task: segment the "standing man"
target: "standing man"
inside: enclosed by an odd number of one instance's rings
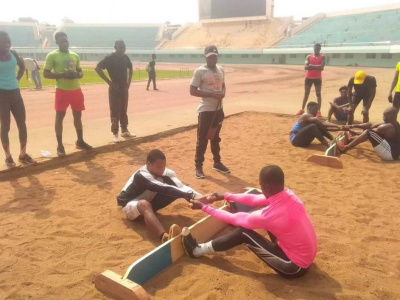
[[[149,76],[147,86],[147,90],[149,90],[149,87],[152,80],[153,82],[153,90],[158,90],[156,86],[156,74],[155,67],[156,61],[155,62],[156,57],[156,54],[152,54],[152,58],[150,62],[149,61],[148,70],[148,74]]]
[[[4,31],[0,31],[0,118],[1,124],[0,128],[2,145],[6,156],[5,163],[8,168],[12,168],[16,166],[11,154],[10,150],[9,135],[11,118],[10,117],[11,113],[13,115],[19,131],[20,149],[19,161],[24,164],[32,164],[36,162],[26,152],[27,137],[26,116],[25,108],[18,84],[24,73],[25,67],[23,61],[14,50],[11,50],[11,40],[8,34]],[[18,65],[18,72],[16,76],[16,68]]]
[[[95,70],[99,75],[109,86],[109,99],[111,123],[111,130],[113,134],[113,140],[115,143],[120,142],[118,134],[119,128],[119,122],[121,127],[121,137],[130,137],[135,136],[130,133],[127,128],[128,124],[127,108],[128,106],[128,93],[130,86],[133,73],[132,63],[126,54],[125,56],[126,46],[123,40],[117,40],[115,43],[115,52],[107,56],[98,63]],[[107,69],[110,79],[105,74],[102,70]]]
[[[34,59],[30,58],[23,58],[26,70],[26,76],[27,80],[29,80],[28,71],[32,72],[31,73],[31,76],[34,82],[36,89],[41,89],[42,87],[41,79],[40,74],[40,68],[36,61]]]
[[[190,95],[197,97],[201,97],[200,103],[198,107],[198,119],[197,138],[195,162],[196,170],[196,178],[200,179],[205,178],[203,170],[204,155],[207,148],[208,140],[207,134],[210,129],[214,129],[215,134],[211,140],[211,150],[213,154],[214,162],[213,169],[222,173],[230,173],[230,171],[226,166],[222,164],[220,154],[220,132],[224,118],[223,105],[223,99],[226,93],[223,68],[217,64],[218,60],[218,48],[214,45],[210,45],[205,48],[204,52],[207,63],[198,68],[194,73],[193,77],[190,84]]]
[[[363,119],[363,123],[369,123],[369,110],[374,99],[376,94],[376,89],[377,85],[376,80],[374,76],[366,75],[365,71],[361,71],[356,72],[355,76],[351,77],[348,84],[348,97],[350,101],[350,110],[348,116],[348,124],[351,125],[354,119],[354,112],[361,100],[363,101],[363,107],[362,111]],[[354,86],[354,94],[352,92]]]
[[[71,105],[74,120],[74,124],[77,134],[77,140],[75,143],[77,149],[92,149],[92,146],[88,145],[83,139],[82,121],[81,120],[82,112],[85,108],[84,103],[84,96],[80,88],[78,80],[83,77],[79,56],[75,53],[69,50],[69,41],[66,33],[58,31],[55,35],[55,39],[59,49],[51,52],[47,55],[43,74],[45,78],[56,79],[55,108],[56,112],[55,129],[58,144],[57,151],[58,157],[66,155],[62,140],[63,122],[68,106]]]
[[[389,92],[388,99],[390,103],[393,103],[393,107],[396,107],[398,110],[400,107],[400,83],[399,76],[400,66],[400,62],[398,62],[396,66],[396,71],[391,87]],[[394,98],[392,96],[392,92],[395,87],[396,87]]]
[[[304,111],[311,89],[312,85],[314,84],[318,105],[318,110],[317,117],[321,117],[321,111],[320,113],[322,97],[321,99],[322,75],[322,71],[324,70],[325,62],[325,56],[320,53],[321,48],[321,44],[317,43],[314,46],[314,53],[307,56],[305,63],[305,70],[307,70],[305,81],[305,92],[304,96],[301,110],[296,115],[303,115]]]

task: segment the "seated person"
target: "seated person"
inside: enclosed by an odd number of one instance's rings
[[[117,204],[121,206],[124,213],[128,220],[132,221],[142,215],[146,224],[150,231],[160,238],[161,242],[167,241],[169,237],[156,215],[155,212],[167,206],[177,199],[183,198],[188,201],[192,199],[199,199],[199,195],[196,191],[182,183],[177,177],[174,171],[166,168],[166,158],[163,152],[157,149],[152,149],[147,156],[147,163],[130,177],[120,193],[117,197]]]
[[[347,117],[350,111],[350,104],[348,98],[348,87],[346,86],[342,86],[339,90],[340,94],[340,97],[335,98],[332,103],[331,101],[330,104],[330,108],[328,114],[328,120],[330,123],[332,114],[334,114],[335,118],[339,121],[347,121]]]
[[[300,147],[308,147],[315,138],[316,138],[323,144],[329,148],[329,142],[323,137],[326,137],[332,141],[333,137],[327,130],[338,130],[341,128],[337,125],[329,122],[324,122],[317,118],[318,106],[317,102],[309,102],[307,105],[307,112],[300,116],[299,118],[292,128],[290,134],[290,140],[293,146]]]
[[[344,153],[362,143],[368,140],[372,145],[375,151],[381,159],[390,161],[399,159],[400,153],[400,126],[397,120],[398,109],[394,107],[390,107],[385,110],[383,114],[383,119],[384,123],[373,125],[371,123],[367,123],[356,125],[348,125],[344,126],[345,130],[356,128],[364,129],[363,133],[356,137],[348,145],[338,144],[340,152]]]
[[[317,243],[316,234],[312,223],[306,212],[303,204],[297,196],[290,190],[284,188],[284,173],[279,166],[270,165],[263,168],[259,175],[259,182],[263,193],[258,195],[250,194],[232,194],[228,193],[222,194],[215,193],[199,201],[195,200],[191,201],[194,209],[201,209],[208,214],[221,221],[236,226],[233,231],[203,244],[198,244],[190,233],[183,237],[184,248],[189,256],[197,258],[203,255],[227,250],[243,244],[247,247],[278,274],[287,278],[299,277],[305,274],[313,262],[317,252]],[[215,209],[208,205],[204,204],[223,199],[250,206],[262,208],[249,213],[242,212],[232,213],[222,210]],[[258,233],[253,229],[264,229],[269,233],[270,241]]]

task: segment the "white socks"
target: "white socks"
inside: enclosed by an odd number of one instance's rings
[[[200,256],[212,253],[216,253],[215,252],[212,246],[212,241],[208,241],[210,242],[199,244],[193,251],[193,255],[197,257],[201,257]]]

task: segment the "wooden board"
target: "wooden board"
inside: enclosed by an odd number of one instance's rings
[[[309,157],[308,156],[307,162],[311,162],[316,163],[320,165],[329,167],[333,168],[337,168],[341,169],[343,168],[343,164],[341,160],[337,157],[329,156],[315,154]]]

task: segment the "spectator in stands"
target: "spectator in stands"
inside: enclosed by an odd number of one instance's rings
[[[23,58],[26,70],[26,76],[27,80],[29,80],[28,71],[30,71],[32,79],[34,82],[36,89],[41,89],[42,87],[41,79],[40,74],[40,68],[36,61],[34,59],[30,58]]]
[[[330,123],[332,114],[334,114],[336,119],[339,121],[347,121],[347,117],[349,113],[350,109],[350,105],[348,97],[348,88],[347,86],[343,86],[339,89],[340,95],[340,97],[335,98],[332,103],[331,101],[330,104],[330,108],[328,114],[328,123],[329,121]]]
[[[57,155],[60,157],[66,155],[62,140],[63,126],[63,122],[68,106],[71,105],[74,120],[74,124],[77,134],[77,140],[75,143],[77,149],[93,149],[83,139],[82,118],[82,112],[85,108],[84,103],[84,96],[80,88],[78,80],[83,77],[79,56],[75,53],[69,50],[69,41],[66,33],[58,31],[55,35],[55,39],[59,49],[51,52],[47,55],[43,74],[45,78],[56,79],[55,107],[56,113],[55,126],[55,130],[58,144],[57,149]]]
[[[394,78],[389,92],[388,99],[390,103],[393,103],[393,107],[396,107],[398,110],[400,107],[400,81],[399,76],[400,66],[400,62],[398,62],[396,66],[396,70]],[[393,89],[396,87],[394,98],[392,96]]]
[[[325,56],[320,53],[321,49],[321,44],[315,42],[314,49],[314,53],[307,56],[305,63],[305,70],[307,70],[305,81],[305,92],[304,96],[301,110],[298,111],[297,115],[303,115],[305,107],[308,100],[312,85],[314,84],[315,89],[317,98],[318,106],[318,110],[317,117],[321,117],[321,111],[320,113],[322,97],[321,99],[322,75],[322,71],[324,70],[325,62]]]
[[[113,141],[116,143],[120,141],[118,136],[119,126],[119,122],[121,127],[121,136],[126,138],[135,136],[130,133],[127,128],[128,124],[127,108],[128,106],[128,95],[133,73],[132,63],[126,54],[125,56],[126,46],[123,40],[117,40],[114,46],[115,52],[107,56],[98,63],[95,70],[99,75],[109,86],[109,99],[111,123],[111,130],[113,134]],[[107,69],[110,79],[105,74],[102,70]]]
[[[147,68],[148,76],[149,76],[147,86],[147,90],[149,90],[149,87],[152,80],[153,82],[153,90],[158,90],[158,88],[156,86],[156,74],[155,67],[156,63],[155,58],[156,60],[156,54],[152,54],[152,58],[149,63]]]
[[[366,75],[365,71],[359,70],[361,71],[356,72],[355,76],[351,77],[348,84],[348,98],[350,102],[350,110],[348,116],[348,124],[351,125],[354,119],[354,112],[361,100],[363,101],[363,107],[362,111],[363,119],[363,123],[369,123],[369,110],[374,99],[376,94],[376,89],[377,85],[376,80],[374,76]],[[352,92],[354,86],[354,94]]]
[[[11,40],[8,34],[4,31],[0,31],[0,99],[1,139],[2,145],[6,155],[5,163],[8,168],[12,168],[16,166],[10,151],[9,138],[8,134],[10,130],[10,114],[12,113],[18,128],[20,144],[20,152],[19,161],[24,164],[31,164],[36,162],[26,153],[27,135],[27,129],[25,121],[26,117],[25,107],[21,95],[18,84],[24,73],[25,68],[23,60],[18,55],[15,51],[10,49],[11,45]],[[15,74],[17,65],[19,67],[17,77]]]
[[[230,173],[230,171],[226,166],[222,164],[220,154],[220,143],[221,139],[219,135],[222,127],[224,116],[222,101],[225,96],[226,90],[224,78],[225,78],[223,68],[217,64],[218,60],[218,49],[215,45],[210,45],[205,48],[204,52],[207,63],[196,69],[190,84],[190,95],[202,98],[198,110],[198,117],[197,140],[195,160],[196,172],[196,178],[201,179],[205,178],[203,170],[204,155],[207,148],[208,140],[211,142],[211,150],[213,154],[214,162],[213,169],[222,173]]]

